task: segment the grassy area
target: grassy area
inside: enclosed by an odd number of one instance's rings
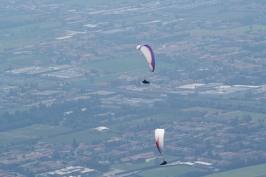
[[[20,143],[20,142],[36,138],[38,138],[43,137],[42,141],[50,143],[59,143],[72,144],[72,142],[74,138],[79,142],[85,143],[89,143],[89,144],[96,140],[105,140],[111,138],[112,136],[116,136],[116,134],[112,132],[104,133],[98,133],[90,132],[90,130],[85,130],[78,132],[69,133],[62,135],[54,137],[50,136],[56,135],[62,133],[71,131],[71,128],[64,127],[60,126],[38,125],[32,125],[32,126],[21,128],[0,133],[0,146],[2,145],[6,145],[14,143]],[[122,125],[120,120],[117,123],[109,125],[107,124],[108,127],[115,132],[118,128],[120,125],[126,126],[138,124],[142,125],[145,124],[150,121],[151,117],[142,117],[138,119],[128,120],[127,119],[123,120],[123,124]],[[176,160],[176,156],[172,156],[174,157],[169,157],[170,161],[175,160]],[[159,120],[162,118],[158,116],[159,117],[153,117],[154,120]]]
[[[9,63],[7,62],[5,63],[1,63],[0,66],[0,73],[4,72],[9,66]]]
[[[115,164],[110,167],[116,169],[129,170],[134,170],[138,169],[152,166],[156,165],[155,163],[155,159],[153,159],[148,162],[141,163],[137,164]],[[171,161],[175,161],[180,159],[180,157],[176,156],[167,155],[163,158],[165,159],[169,162]],[[161,158],[160,161],[161,163]],[[158,165],[159,167],[159,164]]]
[[[54,137],[49,136],[54,135],[61,133],[67,132],[72,129],[64,127],[59,126],[37,125],[27,127],[18,129],[0,133],[0,145],[4,145],[13,143],[17,143],[23,141],[41,137],[43,138],[43,141],[51,143],[60,143],[71,144],[75,137],[78,142],[89,143],[89,144],[95,140],[105,140],[117,134],[113,133],[93,133],[88,130],[81,131],[58,136]],[[213,113],[217,112],[221,115],[226,116],[231,116],[233,117],[238,116],[240,119],[244,115],[249,115],[255,120],[261,119],[266,117],[265,114],[256,113],[241,111],[232,111],[224,112],[224,110],[208,108],[200,107],[193,107],[195,108],[183,109],[186,111],[206,111],[209,113]],[[145,121],[150,121],[151,117],[143,117],[141,118],[127,121],[126,118],[123,122],[123,126],[138,124],[142,125],[148,123]],[[116,131],[119,126],[121,126],[121,122],[119,122],[108,126],[112,130]],[[159,116],[152,118],[155,120],[159,120],[162,118]]]
[[[251,112],[239,111],[230,111],[232,112],[225,113],[222,115],[227,116],[235,117],[238,116],[240,118],[242,118],[243,115],[249,115],[251,116],[253,120],[257,120],[259,119],[266,118],[266,114],[256,113]]]
[[[210,108],[200,107],[195,107],[191,108],[183,109],[185,111],[202,111],[200,112],[207,111],[209,113],[215,113],[216,112],[221,113],[225,110],[217,109]]]
[[[213,21],[224,20],[236,19],[245,17],[246,16],[252,14],[248,12],[242,12],[228,11],[220,13],[218,12],[224,8],[222,7],[212,7],[208,9],[202,9],[194,11],[190,13],[187,13],[186,20],[192,21],[197,20],[209,20]]]
[[[14,66],[18,66],[22,67],[31,66],[35,64],[33,63],[37,60],[42,60],[45,58],[42,56],[34,55],[34,54],[32,55],[25,55],[13,56],[8,58],[4,58],[6,59],[1,61],[0,69],[0,73],[4,72],[5,70],[9,68],[9,66],[13,67]]]
[[[92,142],[96,140],[104,140],[109,139],[113,136],[115,136],[115,134],[109,132],[107,133],[94,133],[89,131],[91,130],[83,130],[85,131],[76,132],[68,134],[55,137],[47,138],[42,141],[44,141],[50,143],[59,143],[72,144],[74,137],[78,142],[82,143],[86,143],[90,144]]]
[[[82,68],[87,70],[94,69],[102,71],[100,70],[112,70],[116,72],[113,74],[99,76],[94,79],[94,83],[90,82],[90,80],[83,80],[75,82],[73,83],[77,86],[87,86],[92,85],[95,83],[111,81],[115,80],[120,76],[124,74],[131,75],[151,74],[148,67],[144,57],[141,55],[136,55],[125,58],[120,58],[109,60],[95,62],[91,62],[83,65]],[[176,67],[175,65],[168,63],[160,61],[156,61],[156,69],[155,73],[161,69],[166,69]]]
[[[34,61],[38,60],[42,60],[44,58],[43,56],[27,55],[18,55],[20,56],[15,56],[7,58],[8,62],[11,64],[23,66],[29,66],[34,65]]]
[[[12,113],[16,112],[17,111],[22,111],[22,112],[27,110],[27,111],[32,107],[30,106],[20,106],[22,107],[18,107],[7,109],[2,110],[1,109],[0,114],[2,114],[7,111],[7,112]]]
[[[185,31],[188,32],[192,35],[198,36],[205,35],[222,35],[228,33],[238,33],[243,32],[250,31],[250,27],[248,24],[247,26],[243,26],[230,28],[220,30],[204,29],[196,29]],[[263,25],[255,24],[253,25],[252,26],[252,30],[258,30],[262,29],[262,30],[266,29],[266,25]]]
[[[0,50],[2,50],[6,48],[17,47],[24,47],[28,45],[32,45],[37,44],[44,40],[44,35],[48,32],[46,31],[50,28],[56,27],[61,25],[60,22],[55,21],[51,21],[49,22],[45,22],[37,23],[29,25],[25,25],[17,27],[10,28],[4,29],[4,30],[13,35],[7,36],[1,36],[0,39]],[[37,60],[43,60],[44,56],[28,55],[20,55],[18,56],[14,56],[1,60],[0,71],[0,73],[4,72],[10,66],[29,66],[34,65],[34,61]]]
[[[194,171],[200,170],[195,168],[186,166],[167,166],[161,167],[159,166],[158,168],[145,171],[141,172],[139,175],[143,177],[151,177],[149,176],[156,177],[166,176],[169,177],[175,177],[187,173],[185,172]]]
[[[30,33],[30,29],[35,27],[38,26],[39,28],[39,30],[45,30],[47,29],[61,26],[61,23],[57,21],[45,21],[47,22],[33,23],[35,24],[24,25],[16,27],[6,28],[4,29],[10,32],[17,33],[25,33],[21,31],[25,31],[26,34],[28,30],[29,34]],[[33,29],[32,31],[34,31]]]
[[[0,133],[0,145],[5,145],[13,143],[19,143],[19,142],[28,140],[36,138],[43,137],[45,141],[46,140],[49,139],[49,135],[54,135],[60,133],[66,132],[70,130],[69,128],[56,126],[40,125],[32,125],[34,126],[24,127],[26,128],[21,128]]]
[[[74,138],[79,142],[85,143],[89,143],[89,144],[96,140],[105,140],[111,138],[112,136],[116,136],[116,134],[114,133],[94,133],[89,131],[91,130],[86,130],[78,132],[68,133],[67,134],[54,137],[50,136],[56,135],[62,133],[71,131],[71,128],[63,127],[59,126],[37,125],[32,125],[32,126],[21,128],[0,133],[0,146],[2,145],[6,145],[14,143],[20,143],[20,142],[28,140],[43,137],[42,141],[50,143],[59,143],[72,144],[72,142]],[[150,117],[143,117],[145,118],[136,119],[127,121],[127,120],[123,121],[123,126],[138,124],[145,124],[145,120],[150,122]],[[121,126],[121,122],[118,122],[118,123],[108,126],[110,129],[116,131],[119,126]],[[170,161],[175,160],[178,158],[175,156],[170,157],[170,156],[168,157]],[[153,119],[159,119],[159,117],[155,118]]]
[[[158,116],[153,116],[147,117],[143,117],[131,120],[127,120],[127,117],[126,117],[121,121],[123,122],[122,125],[124,126],[128,126],[140,124],[138,125],[146,125],[150,123],[151,119],[153,119],[155,121],[162,121],[162,118],[164,122],[172,121],[172,118],[168,118],[163,116],[165,115],[160,115]],[[121,124],[120,120],[117,120],[120,122],[115,124],[110,125],[110,128],[114,129],[114,130],[118,128]],[[182,117],[179,117],[175,118],[175,121],[178,121],[178,118],[182,119],[180,118]],[[118,119],[120,119],[119,117]]]
[[[223,116],[234,117],[239,116],[237,117],[242,118],[243,115],[249,115],[251,116],[253,120],[257,120],[259,119],[266,118],[266,114],[256,113],[252,112],[240,111],[239,110],[235,111],[229,111],[218,109],[207,108],[201,107],[194,107],[192,108],[184,109],[184,111],[207,111],[209,113],[213,113],[217,112],[221,115]]]
[[[147,162],[136,164],[119,164],[111,165],[111,168],[117,169],[128,170],[134,170],[142,168],[149,167],[155,165],[154,162],[154,160],[153,160],[149,162]]]
[[[101,61],[95,62],[91,62],[83,65],[82,67],[85,69],[98,69],[102,70],[104,69],[113,70],[117,72],[127,72],[131,70],[137,70],[141,69],[149,71],[148,67],[145,60],[143,56],[139,55],[136,55],[132,56],[114,59]],[[158,65],[160,65],[159,63]],[[133,52],[134,54],[134,51]]]
[[[3,30],[10,32],[8,33],[12,34],[10,33],[14,34],[9,36],[4,36],[0,37],[0,50],[11,47],[24,47],[28,45],[32,45],[38,43],[43,40],[44,40],[44,37],[43,36],[49,31],[46,31],[50,28],[57,27],[61,25],[60,22],[55,21],[51,21],[49,22],[45,22],[37,23],[29,25],[25,25],[17,27],[9,28]]]
[[[249,167],[241,168],[234,170],[232,170],[220,173],[204,176],[207,177],[230,177],[228,176],[235,177],[261,177],[265,176],[266,172],[266,164],[262,164],[262,165],[251,166]]]
[[[257,100],[228,100],[228,102],[234,104],[249,105],[256,105],[265,104],[261,101]]]
[[[106,134],[104,133],[93,133],[88,130],[81,131],[58,136],[54,137],[49,137],[61,133],[67,132],[71,130],[71,128],[64,127],[58,126],[38,125],[34,125],[32,126],[26,127],[0,133],[0,146],[9,144],[14,143],[19,143],[19,142],[28,140],[41,137],[43,138],[42,141],[50,143],[59,143],[72,144],[73,139],[76,138],[77,141],[80,142],[86,143],[90,143],[95,140],[105,140],[115,135],[111,133]]]

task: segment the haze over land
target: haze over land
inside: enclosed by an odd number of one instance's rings
[[[248,0],[156,1],[101,0],[90,2],[83,0],[57,0],[9,1],[5,0],[0,2],[0,149],[0,176],[129,176],[147,177],[152,176],[190,177],[197,176],[260,176],[266,174],[265,123],[266,114],[265,87],[265,34],[266,22],[265,13],[266,3],[262,0],[246,1]],[[150,73],[143,55],[135,47],[143,42],[153,47],[156,59],[155,73]],[[154,139],[154,131],[157,127],[165,129],[165,157],[161,156],[156,149]],[[169,165],[159,168],[162,158],[168,161]],[[150,81],[151,85],[141,85],[143,79]]]

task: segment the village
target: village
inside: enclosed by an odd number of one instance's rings
[[[0,3],[0,7],[8,14],[14,11],[20,14],[22,18],[11,22],[24,24],[22,30],[0,29],[0,38],[7,39],[22,35],[34,34],[41,30],[36,43],[30,36],[26,40],[27,45],[18,42],[8,43],[0,47],[0,61],[6,66],[0,74],[0,111],[15,114],[16,109],[26,109],[43,104],[49,106],[84,99],[92,99],[95,95],[99,96],[101,106],[116,110],[125,105],[135,108],[146,107],[155,110],[159,104],[163,105],[169,101],[169,97],[184,99],[214,100],[218,102],[233,99],[259,101],[261,105],[265,100],[265,42],[265,22],[263,14],[265,6],[258,4],[241,1],[221,1],[215,0],[174,2],[168,1],[160,1],[153,3],[133,4],[128,1],[109,3],[105,5],[86,8],[79,5],[52,4],[48,5],[36,0],[32,3]],[[73,141],[72,144],[44,142],[41,137],[27,141],[27,152],[14,153],[8,149],[14,149],[15,144],[3,146],[0,158],[0,176],[86,176],[129,176],[157,167],[161,158],[154,145],[154,125],[166,129],[165,144],[166,155],[171,157],[168,166],[187,166],[193,171],[200,170],[207,174],[239,167],[245,162],[248,166],[265,162],[265,118],[256,119],[248,115],[237,116],[228,112],[244,110],[238,102],[236,110],[222,108],[204,112],[204,106],[200,107],[201,115],[180,121],[173,118],[172,122],[154,121],[152,115],[141,124],[133,123],[125,130],[112,129],[107,125],[90,130],[90,135],[102,135],[115,134],[111,138],[87,143]],[[136,45],[147,41],[152,45],[158,62],[158,69],[155,73],[139,72],[146,65],[126,70],[130,64],[122,63],[122,66],[96,67],[97,62],[110,62],[120,59],[137,59]],[[230,18],[224,19],[204,17],[198,19],[189,15],[205,9],[218,9],[216,14],[229,14]],[[147,167],[125,170],[128,165],[152,163]],[[113,112],[103,112],[95,116],[116,117]],[[24,62],[14,59],[8,63],[7,58],[29,58],[30,62]],[[148,86],[140,84],[143,77],[148,77],[151,82]],[[74,111],[70,109],[64,113],[65,118]],[[26,19],[22,16],[29,13],[35,14]],[[114,168],[112,164],[120,165],[120,168]],[[229,13],[240,13],[235,17]],[[109,80],[108,76],[117,76]]]
[[[168,155],[173,155],[179,157],[178,160],[170,161],[169,165],[175,165],[188,166],[211,171],[217,171],[222,170],[227,166],[238,160],[238,162],[259,159],[265,159],[265,150],[264,146],[265,138],[265,121],[241,121],[235,126],[231,126],[231,122],[236,118],[230,118],[215,114],[206,114],[205,116],[192,118],[192,120],[183,122],[175,122],[172,124],[165,124],[160,127],[167,129],[166,130],[165,148]],[[140,128],[138,132],[133,124],[126,133],[98,143],[88,144],[81,143],[76,145],[51,144],[40,141],[36,144],[31,145],[31,152],[26,154],[15,154],[7,152],[1,155],[1,169],[9,169],[16,167],[15,171],[25,175],[32,174],[39,176],[49,176],[82,175],[82,176],[91,175],[105,176],[103,172],[84,165],[89,161],[95,161],[100,164],[111,164],[115,163],[127,165],[145,163],[158,158],[159,155],[154,146],[153,131],[147,130]],[[98,134],[98,133],[105,134],[112,131],[106,127],[101,127],[90,132]],[[132,172],[132,170],[127,171],[122,169],[113,172],[117,175]],[[7,172],[2,172],[1,175],[7,174]],[[11,175],[15,172],[9,172]],[[156,164],[151,167],[155,168]]]

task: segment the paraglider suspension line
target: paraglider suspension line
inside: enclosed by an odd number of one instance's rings
[[[160,171],[161,177],[162,177],[162,168],[161,170],[162,167],[160,165]]]
[[[162,168],[160,164],[160,170],[161,177],[162,177],[162,169],[161,168]]]

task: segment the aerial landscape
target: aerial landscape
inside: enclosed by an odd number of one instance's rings
[[[266,10],[266,0],[160,0],[156,1],[148,0],[90,0],[0,0],[0,172],[0,177],[58,177],[62,176],[125,177],[129,176],[138,177],[266,177]]]

